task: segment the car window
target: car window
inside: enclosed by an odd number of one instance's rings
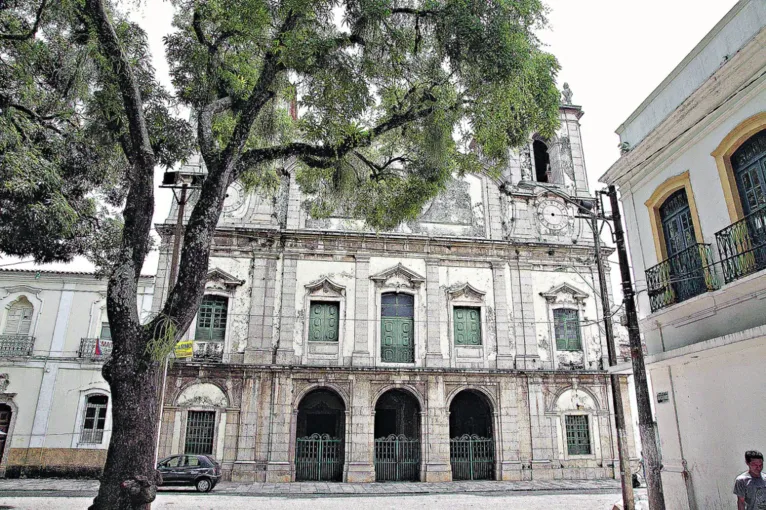
[[[205,467],[212,467],[213,465],[209,459],[207,457],[203,456],[199,456],[198,459],[201,465]]]
[[[187,455],[186,458],[185,466],[192,467],[197,467],[201,465],[197,456],[193,456]]]
[[[179,467],[182,458],[181,456],[177,456],[171,458],[164,463],[163,464],[164,467]]]

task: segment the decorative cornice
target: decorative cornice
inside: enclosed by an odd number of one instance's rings
[[[381,286],[386,285],[391,280],[398,276],[408,282],[410,287],[416,288],[425,281],[424,277],[406,267],[399,262],[397,265],[374,275],[370,275],[370,279],[374,281],[376,285]],[[402,286],[402,283],[392,285],[397,287]]]
[[[570,294],[575,301],[584,301],[589,295],[585,293],[568,283],[564,283],[557,286],[552,287],[549,291],[540,293],[547,301],[553,303],[557,301],[557,298],[564,294]]]
[[[25,285],[15,285],[17,286],[6,287],[2,290],[5,290],[7,296],[16,293],[26,292],[27,293],[34,294],[35,297],[39,299],[39,294],[42,290],[42,289]]]
[[[324,294],[334,294],[340,296],[345,296],[345,287],[332,281],[328,277],[323,278],[307,284],[304,287],[311,293],[319,293],[320,291]]]
[[[476,301],[483,301],[486,292],[477,289],[468,283],[464,283],[460,284],[457,284],[447,289],[448,296],[453,300],[458,298],[463,297]]]
[[[232,275],[218,268],[214,268],[207,273],[206,280],[208,282],[215,281],[219,282],[223,284],[227,287],[234,287],[243,285],[246,281],[238,279]]]

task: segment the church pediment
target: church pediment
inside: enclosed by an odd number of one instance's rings
[[[325,277],[305,285],[305,287],[310,294],[316,296],[336,296],[341,297],[345,295],[345,287],[334,282],[328,278]]]
[[[460,299],[464,299],[472,301],[483,302],[486,292],[477,289],[468,283],[463,283],[452,286],[446,291],[452,300]]]
[[[244,280],[237,279],[232,275],[218,268],[214,268],[207,273],[207,284],[208,288],[221,288],[227,290],[232,290],[233,288],[244,284]]]
[[[408,288],[416,288],[426,281],[424,277],[399,263],[395,266],[369,277],[376,285],[381,287]]]
[[[576,302],[582,302],[590,295],[567,283],[552,287],[548,292],[541,292],[540,295],[553,304],[554,302],[568,300]]]

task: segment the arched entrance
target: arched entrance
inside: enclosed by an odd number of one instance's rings
[[[297,481],[341,481],[344,466],[345,404],[337,393],[328,389],[316,389],[304,396],[299,403],[297,416],[295,472]]]
[[[493,418],[492,407],[486,396],[477,391],[469,390],[463,390],[454,397],[450,405],[449,423],[450,427],[450,457],[453,480],[493,480],[495,463],[493,431]]]
[[[6,444],[8,443],[10,426],[12,415],[12,410],[10,406],[6,404],[0,404],[0,463],[2,460],[5,452]]]
[[[404,390],[394,389],[386,392],[378,399],[375,408],[375,425],[374,435],[375,439],[374,462],[376,477],[376,481],[417,481],[420,477],[420,406],[417,400],[412,394]]]

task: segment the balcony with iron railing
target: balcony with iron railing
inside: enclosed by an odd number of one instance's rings
[[[34,348],[35,337],[26,335],[0,335],[0,357],[31,356]]]
[[[766,205],[754,211],[740,220],[723,229],[715,234],[725,283],[729,283],[759,271],[766,268]]]
[[[698,243],[646,270],[647,287],[652,313],[710,291],[720,288],[720,282],[714,266],[710,244]]]
[[[224,345],[224,341],[190,340],[178,342],[175,348],[175,356],[179,361],[196,362],[222,362],[223,358]]]
[[[112,341],[98,338],[82,338],[78,352],[78,358],[99,359],[106,359],[111,355],[112,349]]]

